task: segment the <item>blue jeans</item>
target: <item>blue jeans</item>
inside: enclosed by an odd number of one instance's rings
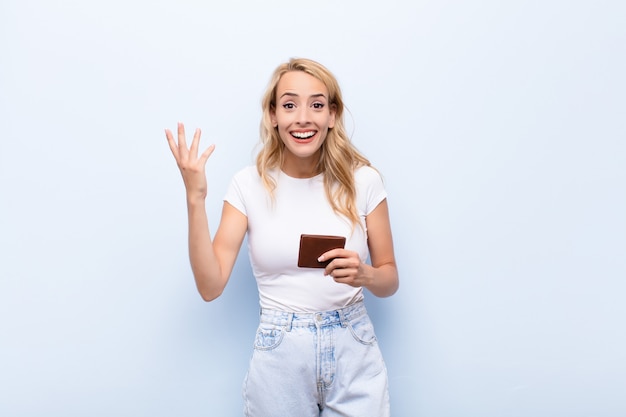
[[[292,313],[273,310],[262,310],[249,369],[244,382],[244,414],[248,417],[385,417],[390,415],[387,372],[376,338],[373,327],[363,303],[359,303],[335,311],[316,313]]]

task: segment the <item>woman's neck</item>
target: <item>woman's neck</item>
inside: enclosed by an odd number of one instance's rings
[[[298,158],[293,156],[290,158],[286,156],[281,167],[281,171],[293,178],[310,178],[320,174],[319,165],[319,156],[314,156],[307,158]]]

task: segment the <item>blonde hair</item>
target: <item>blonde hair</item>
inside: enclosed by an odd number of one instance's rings
[[[320,157],[318,163],[318,172],[324,172],[324,187],[327,198],[333,210],[348,219],[352,226],[361,225],[356,205],[356,191],[354,175],[354,169],[363,166],[371,166],[369,160],[357,150],[351,142],[345,130],[343,115],[344,105],[340,88],[336,79],[329,70],[322,65],[312,60],[300,58],[293,58],[282,64],[274,71],[262,100],[262,107],[263,113],[260,128],[261,149],[257,156],[256,163],[257,169],[265,187],[272,196],[276,186],[275,180],[270,175],[271,169],[280,168],[282,164],[285,146],[271,120],[271,112],[275,110],[276,102],[277,85],[284,74],[291,71],[302,71],[320,80],[328,88],[330,108],[335,110],[335,120],[334,127],[329,129],[325,140],[320,149]]]

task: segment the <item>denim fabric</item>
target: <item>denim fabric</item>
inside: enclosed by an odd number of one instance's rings
[[[244,382],[244,415],[248,417],[389,417],[389,400],[386,368],[376,340],[373,327],[363,303],[359,302],[351,306],[335,311],[316,313],[292,313],[263,309],[254,344],[254,349],[248,372]]]

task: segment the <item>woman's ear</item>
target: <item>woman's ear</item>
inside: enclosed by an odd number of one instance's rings
[[[269,111],[270,117],[271,122],[273,127],[276,128],[278,124],[276,116],[275,106],[271,106]]]

